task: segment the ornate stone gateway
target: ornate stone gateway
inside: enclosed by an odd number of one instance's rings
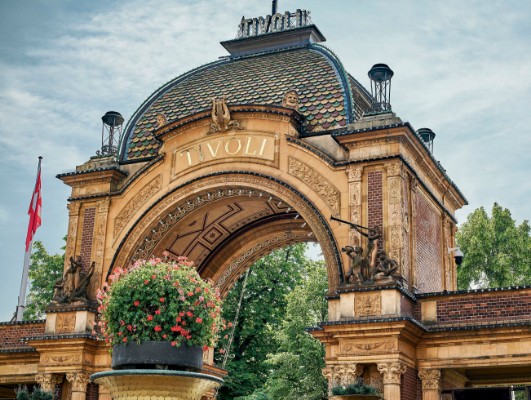
[[[391,111],[388,98],[373,97],[343,69],[340,61],[321,44],[325,38],[309,20],[306,10],[263,18],[243,19],[236,39],[221,43],[231,55],[173,79],[147,99],[129,120],[117,154],[97,156],[58,178],[71,187],[65,277],[57,283],[54,301],[44,322],[0,325],[0,337],[17,338],[0,341],[0,381],[9,385],[38,382],[48,391],[60,386],[62,399],[89,400],[110,398],[103,388],[87,381],[90,374],[108,369],[111,363],[105,344],[97,340],[91,330],[97,312],[94,301],[97,289],[104,284],[114,269],[151,256],[189,257],[203,277],[212,279],[224,294],[252,263],[273,250],[289,244],[309,241],[321,244],[328,274],[329,319],[311,333],[326,346],[326,375],[331,385],[353,382],[359,377],[382,388],[385,399],[440,399],[446,389],[495,384],[531,384],[531,332],[531,289],[470,292],[456,292],[456,269],[450,249],[455,248],[455,211],[467,201],[408,122],[404,122]],[[370,71],[375,86],[389,83],[392,72],[384,63]],[[224,372],[214,367],[212,351],[205,355],[204,373],[221,376]],[[504,313],[503,304],[515,304],[512,313]]]

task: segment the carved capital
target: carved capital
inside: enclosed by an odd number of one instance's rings
[[[362,375],[364,369],[363,365],[357,364],[342,364],[338,365],[334,365],[325,367],[322,371],[323,375],[328,381],[329,391],[333,387],[339,385],[348,385],[356,382],[358,378]]]
[[[345,172],[346,172],[348,177],[348,181],[361,181],[361,179],[363,171],[363,167],[361,166],[349,166],[351,167],[347,168]]]
[[[97,202],[97,208],[98,212],[103,213],[107,213],[109,209],[110,202],[110,198],[106,198]]]
[[[386,362],[377,364],[377,368],[379,372],[383,375],[383,381],[384,385],[391,384],[395,384],[399,385],[400,381],[401,375],[404,374],[407,368],[405,364],[399,361],[394,362]]]
[[[36,382],[40,385],[42,390],[47,392],[51,392],[51,393],[55,392],[55,386],[61,382],[63,378],[61,375],[54,374],[48,373],[40,373],[35,376]]]
[[[440,390],[440,380],[441,374],[440,369],[423,369],[418,372],[418,375],[422,382],[422,390]]]
[[[69,211],[69,215],[72,216],[78,216],[80,208],[81,203],[78,202],[68,203],[67,207]]]
[[[89,383],[89,374],[88,374],[81,372],[71,372],[66,374],[66,379],[71,383],[73,392],[86,392],[88,381]]]

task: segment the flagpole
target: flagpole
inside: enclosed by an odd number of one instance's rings
[[[16,322],[22,321],[26,302],[26,292],[28,280],[29,270],[29,266],[31,258],[31,253],[33,241],[33,233],[31,239],[25,253],[23,271],[20,290],[18,299],[18,303],[16,311]],[[40,178],[41,161],[43,157],[39,156],[38,166],[37,171],[37,178],[36,185],[37,187],[37,182]],[[34,202],[35,190],[34,188],[32,200],[32,204]],[[30,216],[30,224],[33,222]]]

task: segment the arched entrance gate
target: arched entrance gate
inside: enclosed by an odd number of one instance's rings
[[[340,191],[327,177],[335,171],[328,163],[317,155],[298,146],[292,136],[297,129],[294,110],[275,107],[249,111],[242,107],[233,109],[232,113],[242,127],[255,126],[259,128],[210,134],[211,111],[195,117],[200,119],[193,127],[179,126],[177,133],[170,127],[162,131],[164,157],[157,161],[131,185],[118,202],[124,204],[116,219],[114,244],[116,251],[106,272],[116,266],[128,265],[132,260],[160,256],[165,251],[175,255],[183,255],[194,261],[202,276],[213,280],[223,292],[255,261],[275,249],[297,242],[317,241],[321,244],[328,271],[331,293],[336,289],[342,275],[340,252],[328,219],[330,215],[338,215],[341,201]],[[139,191],[146,198],[142,205],[133,209],[128,205],[137,202]],[[121,216],[131,209],[128,220]],[[335,173],[345,175],[344,170]]]
[[[324,255],[329,280],[329,319],[310,332],[326,346],[325,373],[331,385],[348,383],[360,376],[383,389],[384,399],[439,399],[451,389],[496,384],[530,384],[530,288],[508,288],[501,291],[456,292],[456,269],[452,254],[455,243],[455,211],[467,202],[420,136],[433,140],[431,129],[415,130],[391,112],[386,93],[392,72],[384,63],[373,66],[370,75],[381,90],[375,100],[343,67],[337,57],[319,43],[325,39],[303,10],[261,19],[243,19],[236,39],[221,43],[231,55],[184,74],[160,88],[139,107],[127,124],[117,160],[110,142],[101,154],[59,178],[73,189],[69,202],[69,220],[65,271],[72,256],[86,268],[94,263],[94,273],[87,291],[91,300],[114,267],[126,266],[134,260],[164,254],[183,255],[194,261],[201,275],[212,279],[225,294],[236,280],[256,259],[286,244],[308,241],[319,242]],[[105,345],[90,332],[97,312],[93,304],[72,303],[48,309],[46,321],[0,326],[6,337],[25,337],[23,346],[12,352],[0,352],[0,381],[12,384],[40,382],[47,391],[60,384],[66,400],[109,400],[103,388],[88,383],[89,374],[110,368],[110,358]],[[376,228],[373,232],[364,232],[370,239],[331,219],[331,215],[348,223]],[[372,248],[370,268],[361,269],[360,250],[365,257]],[[504,313],[507,304],[515,305],[510,313]]]

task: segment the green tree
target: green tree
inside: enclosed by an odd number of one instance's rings
[[[459,289],[498,287],[517,285],[531,285],[531,229],[527,220],[518,226],[511,216],[510,211],[494,203],[490,218],[483,207],[477,209],[467,217],[467,221],[463,223],[456,235],[456,242],[465,256],[463,262],[458,268],[458,275],[457,280]]]
[[[253,264],[251,271],[248,277],[238,320],[234,335],[234,340],[230,351],[231,357],[225,368],[230,372],[218,394],[220,399],[232,399],[250,394],[264,385],[270,368],[264,363],[268,354],[278,348],[277,330],[281,329],[287,306],[286,295],[292,291],[302,280],[302,267],[310,261],[304,255],[307,244],[297,244],[275,251]],[[229,322],[234,320],[241,293],[244,277],[242,276],[224,300],[223,318]],[[219,349],[226,349],[227,337],[220,339]],[[218,353],[216,359],[220,365],[223,354]]]
[[[312,337],[305,329],[327,319],[327,302],[325,298],[328,287],[326,270],[323,262],[309,262],[304,269],[304,281],[287,295],[287,303],[286,314],[281,327],[277,335],[279,346],[278,352],[269,355],[266,364],[272,369],[263,388],[256,394],[263,394],[267,399],[282,400],[319,400],[327,398],[327,383],[321,372],[325,365],[324,360],[324,348],[321,343]]]
[[[41,241],[34,241],[33,246],[29,271],[29,277],[31,285],[26,301],[26,306],[23,316],[23,320],[41,319],[44,315],[44,311],[52,299],[54,283],[63,276],[64,256],[64,252],[61,254],[49,254]],[[66,249],[63,246],[62,250]]]

